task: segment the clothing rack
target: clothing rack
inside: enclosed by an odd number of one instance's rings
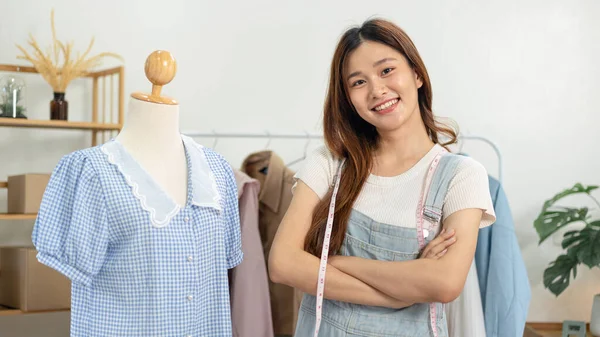
[[[294,133],[284,134],[270,133],[268,130],[263,133],[223,133],[211,132],[207,133],[203,132],[181,132],[185,135],[192,137],[217,138],[269,138],[273,139],[276,138],[283,139],[321,139],[324,137],[320,134],[312,134],[307,132],[303,133]]]
[[[496,154],[498,158],[498,179],[501,184],[503,181],[503,162],[502,155],[496,143],[487,138],[481,136],[471,135],[459,135],[459,139],[476,140],[482,141],[486,143],[492,147]]]
[[[277,139],[322,139],[324,135],[305,132],[303,133],[273,133],[266,131],[263,133],[233,133],[205,132],[189,131],[181,133],[190,137],[207,138],[215,138],[215,140],[222,138],[242,138]],[[503,162],[502,155],[496,143],[486,137],[474,135],[459,135],[458,140],[476,140],[484,142],[491,146],[498,158],[498,179],[502,184],[503,178]]]

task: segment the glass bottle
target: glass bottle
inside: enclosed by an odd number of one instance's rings
[[[68,120],[68,103],[65,99],[65,93],[54,92],[54,99],[50,103],[51,116],[50,119],[53,120]]]
[[[19,77],[9,75],[1,78],[0,81],[0,117],[9,118],[27,118],[24,113],[25,111],[25,93],[26,85],[24,80]]]

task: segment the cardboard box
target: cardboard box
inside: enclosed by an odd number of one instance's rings
[[[1,264],[0,277],[0,305],[26,311],[36,311],[66,309],[70,309],[71,303],[71,283],[69,279],[57,271],[44,265],[37,261],[35,249],[21,248],[1,248],[0,253]]]
[[[7,196],[8,204],[7,211],[8,213],[27,214],[37,213],[45,190],[50,178],[50,174],[23,174],[23,175],[8,176],[8,189]]]

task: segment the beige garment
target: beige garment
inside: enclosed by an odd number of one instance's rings
[[[237,170],[233,170],[238,188],[242,249],[245,257],[241,263],[230,271],[230,288],[233,337],[252,337],[256,336],[273,337],[274,335],[271,311],[267,271],[258,226],[259,213],[258,196],[260,189],[259,181],[251,178],[246,174]]]
[[[249,155],[242,164],[242,171],[260,182],[261,186],[259,197],[259,227],[265,261],[268,261],[268,255],[278,228],[288,208],[292,198],[292,186],[294,182],[294,172],[287,168],[281,158],[271,151],[262,151]],[[274,331],[276,335],[293,335],[295,327],[302,295],[300,291],[286,285],[273,283],[269,279],[269,285]]]

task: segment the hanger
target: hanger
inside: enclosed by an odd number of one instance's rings
[[[290,166],[297,163],[302,161],[302,160],[306,159],[307,155],[308,148],[310,141],[310,135],[308,132],[304,131],[305,132],[307,136],[307,140],[304,148],[304,152],[302,157],[295,160],[287,164],[286,166]]]
[[[213,128],[212,133],[213,133],[215,138],[213,143],[212,147],[213,151],[215,149],[218,142],[218,138],[219,139],[217,134]]]
[[[459,146],[458,153],[461,154],[463,153],[464,144],[465,142],[464,138],[459,141]]]
[[[265,131],[265,133],[268,137],[268,140],[266,145],[265,146],[265,150],[268,150],[271,143],[271,136],[269,132],[267,131],[269,130]]]
[[[267,134],[268,139],[267,143],[265,146],[265,151],[268,150],[271,142],[271,136],[267,129],[265,132],[266,136]],[[259,172],[265,175],[269,174],[268,173],[268,166],[265,166],[259,170]]]

